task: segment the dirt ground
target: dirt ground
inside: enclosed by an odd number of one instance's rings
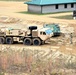
[[[0,1],[0,16],[8,16],[20,19],[22,21],[16,24],[4,24],[0,23],[0,26],[4,26],[2,25],[7,26],[19,28],[23,28],[27,26],[28,25],[36,25],[34,24],[39,23],[41,25],[45,23],[63,23],[64,25],[67,24],[74,27],[75,29],[76,27],[76,20],[68,20],[62,19],[50,18],[54,16],[70,15],[73,13],[68,12],[70,13],[62,13],[54,14],[48,15],[50,14],[46,15],[39,15],[25,14],[17,13],[23,11],[27,11],[27,5],[22,2],[12,2]],[[59,50],[62,52],[67,53],[71,53],[76,54],[76,46],[74,45],[59,45],[61,46],[54,44],[47,44],[40,46],[34,47],[36,46],[29,46],[31,47],[27,46],[24,46],[20,44],[12,45],[15,47],[20,47],[18,46],[22,47],[26,47],[30,48],[39,49],[37,48],[46,49],[44,48],[49,49],[51,46],[52,49]],[[59,48],[59,49],[56,48],[60,47]]]
[[[27,5],[26,4],[24,4],[24,2],[4,2],[4,1],[0,1],[0,15],[7,15],[12,17],[20,18],[20,19],[23,19],[25,22],[26,20],[34,20],[34,21],[40,21],[40,22],[54,22],[54,23],[71,23],[71,24],[75,24],[76,20],[71,20],[69,21],[69,20],[61,20],[61,19],[49,18],[50,16],[61,16],[61,15],[67,15],[67,14],[69,15],[73,13],[61,13],[62,14],[58,13],[58,14],[51,14],[51,15],[46,15],[46,16],[45,15],[39,16],[39,15],[31,15],[31,14],[21,14],[21,13],[17,13],[17,12],[21,12],[21,11],[27,11]],[[15,13],[16,12],[16,13]]]

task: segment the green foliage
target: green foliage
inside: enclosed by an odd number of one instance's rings
[[[64,15],[66,16],[61,16],[55,17],[53,18],[64,19],[69,19],[69,20],[73,19],[73,16],[71,15]]]
[[[68,13],[72,11],[63,12],[59,12],[49,13],[37,13],[25,11],[21,11],[16,13],[26,14],[37,15],[41,16],[44,15],[49,15],[62,13]],[[61,18],[59,17],[53,17],[56,18]],[[72,19],[72,14],[71,17]],[[63,17],[63,16],[62,15],[62,17]],[[67,15],[67,17],[68,17],[68,16]]]
[[[17,13],[26,14],[37,15],[45,15],[47,14],[36,13],[24,11],[20,12]]]
[[[57,13],[34,13],[34,12],[22,11],[17,13],[22,13],[22,14],[31,14],[31,15],[50,15],[50,14],[57,14],[60,13],[60,12],[57,12]],[[62,12],[61,12],[62,13]],[[64,13],[64,12],[63,13]]]

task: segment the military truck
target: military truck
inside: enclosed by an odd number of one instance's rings
[[[29,26],[27,30],[18,29],[8,28],[3,28],[5,27],[1,28],[0,29],[0,44],[13,44],[16,40],[18,42],[22,41],[24,45],[39,45],[44,44],[44,42],[48,39],[53,36],[53,32],[48,28],[42,28],[38,29],[37,26],[30,26],[30,28]]]
[[[54,36],[56,36],[60,35],[60,28],[58,24],[53,23],[51,24],[46,24],[42,26],[45,28],[50,28],[50,31],[51,29],[54,34]]]

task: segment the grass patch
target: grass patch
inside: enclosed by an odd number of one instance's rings
[[[48,13],[37,13],[25,11],[20,11],[22,12],[16,12],[19,13],[26,14],[37,15],[47,15],[54,14],[65,13],[72,12],[70,11],[64,12],[60,12]]]
[[[63,16],[54,17],[52,18],[64,19],[70,20],[74,18],[73,17],[72,15],[67,15]]]
[[[23,12],[18,12],[16,13],[26,14],[37,15],[45,15],[54,14],[58,14],[56,13],[37,13],[25,11],[21,11]]]
[[[25,14],[37,15],[43,15],[45,14],[35,13],[24,11],[20,12],[16,12],[18,13]]]

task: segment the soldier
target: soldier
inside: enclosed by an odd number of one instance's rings
[[[73,12],[73,18],[76,19],[76,10],[74,11]]]
[[[72,32],[71,34],[70,32],[70,44],[73,44],[72,40],[73,36]]]

